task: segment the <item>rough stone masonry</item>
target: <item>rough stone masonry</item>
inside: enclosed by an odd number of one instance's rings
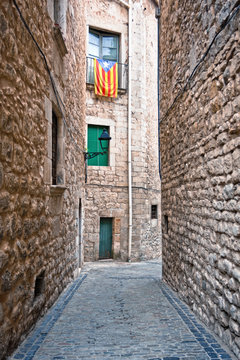
[[[217,333],[240,359],[240,135],[240,55],[239,22],[240,18],[239,1],[162,1],[160,34],[161,44],[161,71],[160,76],[161,98],[162,211],[163,241],[163,277],[181,296],[207,325]],[[171,110],[167,111],[202,57],[216,33],[222,30],[215,39],[213,45],[196,71],[185,92],[180,94]]]
[[[50,307],[67,284],[71,281],[78,266],[75,243],[77,234],[76,219],[79,198],[83,196],[81,187],[84,180],[83,167],[83,156],[78,151],[64,122],[61,106],[67,123],[71,120],[71,133],[80,148],[84,147],[84,138],[75,135],[81,133],[85,109],[84,95],[85,63],[85,31],[82,2],[70,0],[68,10],[63,7],[59,25],[54,18],[53,1],[28,1],[18,0],[17,4],[32,34],[45,55],[59,96],[57,101],[43,58],[22,21],[13,1],[3,0],[0,4],[0,154],[0,359],[4,358],[7,352],[12,350],[24,335],[28,332],[39,317]],[[52,114],[53,110],[58,118],[57,178],[55,186],[52,180]],[[60,97],[65,106],[65,110],[61,104]]]

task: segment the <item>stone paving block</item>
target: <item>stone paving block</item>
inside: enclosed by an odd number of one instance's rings
[[[198,321],[185,304],[180,301],[175,293],[165,284],[161,280],[161,264],[157,262],[130,263],[102,262],[86,264],[79,278],[73,282],[61,296],[55,305],[37,325],[35,329],[13,355],[11,360],[21,359],[26,360],[75,360],[80,359],[97,360],[120,359],[143,360],[185,360],[236,359],[234,355],[230,354],[208,330]]]

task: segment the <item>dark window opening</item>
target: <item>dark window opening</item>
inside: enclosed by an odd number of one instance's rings
[[[39,275],[37,276],[35,282],[34,295],[34,299],[41,295],[43,293],[44,289],[44,278],[45,274],[44,271]]]
[[[157,210],[157,205],[152,205],[151,208],[151,219],[157,219],[158,215]]]
[[[164,215],[164,221],[165,231],[168,235],[168,216],[166,215]]]
[[[56,115],[53,110],[52,115],[52,184],[55,185],[57,184],[57,150],[58,126],[58,120]]]

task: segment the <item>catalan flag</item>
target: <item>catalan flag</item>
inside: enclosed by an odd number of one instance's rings
[[[106,60],[94,59],[94,67],[95,89],[95,94],[103,96],[112,97],[117,97],[118,83],[118,66],[117,62],[108,61]]]

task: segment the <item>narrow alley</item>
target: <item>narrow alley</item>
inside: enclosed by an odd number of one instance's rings
[[[85,264],[80,276],[65,290],[56,303],[38,323],[36,327],[15,353],[11,359],[58,360],[96,359],[101,360],[114,359],[142,359],[155,360],[159,359],[170,360],[184,359],[193,360],[222,359],[235,359],[235,357],[229,354],[208,330],[198,321],[185,304],[180,301],[176,295],[161,279],[161,263],[154,261],[138,263],[126,263],[110,261],[102,261],[98,262]]]

